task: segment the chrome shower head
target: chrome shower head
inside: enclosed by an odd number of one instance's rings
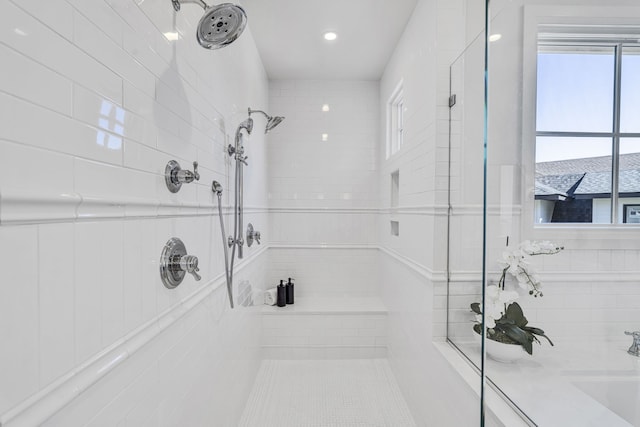
[[[248,112],[250,117],[252,113],[260,113],[266,117],[267,121],[267,123],[265,129],[265,134],[267,133],[274,128],[279,124],[286,118],[281,116],[276,116],[274,117],[270,116],[263,111],[259,110],[253,110],[249,107]]]
[[[219,197],[222,195],[223,189],[222,185],[217,181],[214,180],[212,183],[212,192],[213,192]]]
[[[208,6],[203,0],[171,0],[175,10],[179,12],[181,3],[196,3],[203,7],[205,13],[200,20],[198,26],[196,33],[199,44],[208,49],[218,49],[229,45],[239,37],[245,28],[247,21],[247,17],[244,10],[241,6],[228,3],[224,3],[217,5]]]
[[[268,119],[265,131],[265,134],[274,128],[284,120],[284,117],[280,116],[276,116]]]

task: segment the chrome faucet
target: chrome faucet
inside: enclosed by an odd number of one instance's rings
[[[628,353],[635,356],[640,357],[640,331],[636,331],[632,332],[625,331],[625,334],[633,336],[633,343],[629,349],[628,348]]]

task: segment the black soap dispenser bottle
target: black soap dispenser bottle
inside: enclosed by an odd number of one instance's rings
[[[277,287],[277,306],[280,307],[284,307],[286,304],[286,288],[283,283],[283,280],[280,280],[280,284]]]
[[[285,287],[286,289],[286,304],[294,304],[294,285],[292,282],[293,278],[289,278],[287,283]]]

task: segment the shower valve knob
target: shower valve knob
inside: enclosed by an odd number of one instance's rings
[[[193,164],[194,168],[193,172],[186,170],[181,169],[175,172],[175,180],[181,183],[190,183],[194,181],[194,180],[199,181],[200,177],[198,170],[198,162],[194,160]]]
[[[260,244],[261,235],[259,231],[256,231],[251,223],[249,223],[247,227],[246,238],[248,248],[249,246],[250,248],[254,241],[258,244]]]
[[[180,166],[175,160],[171,160],[165,167],[165,181],[168,188],[173,194],[179,191],[183,183],[192,183],[194,180],[199,181],[200,177],[198,170],[198,161],[193,161],[194,171],[184,170]]]
[[[202,280],[198,272],[198,258],[192,255],[188,255],[185,246],[181,240],[177,238],[173,238],[168,241],[163,249],[160,260],[160,273],[163,284],[170,289],[177,287],[183,280],[187,272],[192,275],[196,281]]]
[[[201,280],[201,276],[198,273],[199,270],[198,265],[198,257],[191,255],[186,255],[180,258],[180,268],[188,273],[192,274],[195,280],[197,281]]]

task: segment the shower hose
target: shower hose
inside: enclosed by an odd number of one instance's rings
[[[233,277],[233,265],[229,268],[228,245],[225,229],[222,211],[221,191],[217,195],[218,201],[218,206],[220,222],[222,239],[223,247],[224,251],[225,265],[225,270],[227,289],[231,308],[234,308],[233,297],[232,283]],[[233,263],[233,257],[235,254],[235,244],[234,246],[232,256],[232,265]]]

